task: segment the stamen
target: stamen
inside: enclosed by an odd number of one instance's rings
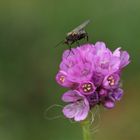
[[[94,90],[93,85],[90,83],[84,83],[82,86],[82,90],[86,93],[91,92]]]
[[[61,83],[64,83],[65,79],[65,77],[64,76],[60,76],[60,79],[59,79]]]
[[[107,80],[108,80],[109,85],[111,86],[115,85],[115,80],[113,76],[109,76]]]

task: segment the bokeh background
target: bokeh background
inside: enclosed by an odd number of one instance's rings
[[[101,124],[99,130],[95,135],[96,140],[138,140],[140,137],[140,81],[140,0],[70,0],[2,0],[0,3],[0,140],[82,140],[81,129],[79,123],[73,123],[63,117],[49,121],[46,116],[53,117],[61,114],[60,107],[51,109],[48,114],[47,108],[52,105],[57,104],[62,105],[61,96],[67,89],[62,88],[56,83],[55,78],[61,59],[62,52],[68,47],[64,45],[57,48],[53,47],[64,38],[66,33],[84,21],[90,18],[91,22],[87,28],[89,34],[90,42],[94,43],[100,40],[104,41],[110,49],[114,50],[115,48],[120,46],[131,54],[131,64],[123,72],[122,80],[125,93],[122,101],[117,103],[115,108],[112,110],[107,110],[101,109]]]

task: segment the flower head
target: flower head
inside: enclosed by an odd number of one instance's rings
[[[66,92],[62,97],[62,101],[69,103],[69,104],[64,107],[63,111],[64,115],[68,118],[72,118],[76,121],[80,121],[85,119],[87,116],[91,108],[97,105],[102,105],[107,108],[110,109],[114,107],[115,106],[115,102],[120,100],[123,94],[123,90],[120,88],[120,84],[121,74],[122,69],[130,63],[129,56],[129,55],[126,51],[122,51],[121,48],[117,48],[114,52],[107,48],[104,42],[97,42],[95,45],[91,44],[85,44],[73,49],[71,53],[70,50],[66,50],[63,54],[62,58],[62,62],[60,64],[60,69],[57,75],[56,76],[56,81],[62,86],[70,88],[70,91]]]

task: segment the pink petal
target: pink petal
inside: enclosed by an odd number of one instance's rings
[[[109,100],[107,100],[104,104],[105,107],[109,109],[110,109],[114,108],[115,104],[113,101]]]
[[[83,98],[83,97],[78,91],[74,90],[71,90],[63,94],[62,99],[64,102],[76,102],[78,100]]]
[[[128,53],[126,51],[122,51],[120,58],[121,59],[120,68],[122,68],[129,64],[130,63],[129,58],[130,57]]]
[[[87,117],[89,110],[89,104],[86,98],[82,99],[84,100],[77,101],[68,105],[66,105],[63,109],[63,114],[68,118],[74,118],[75,121],[79,121],[83,120]]]
[[[109,74],[110,74],[119,70],[120,62],[120,58],[115,56],[111,58],[109,66]]]
[[[77,113],[77,108],[75,107],[75,103],[70,104],[66,105],[63,109],[63,114],[68,118],[73,118]]]
[[[113,57],[114,56],[120,57],[120,53],[122,53],[120,51],[121,47],[117,48],[113,53]]]
[[[89,109],[89,105],[88,101],[85,102],[84,100],[78,108],[78,111],[75,116],[74,119],[76,121],[81,121],[85,119],[86,119],[87,115],[88,117]]]
[[[96,42],[95,47],[99,49],[106,49],[106,44],[103,42]]]

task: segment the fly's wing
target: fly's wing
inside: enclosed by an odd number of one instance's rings
[[[67,34],[68,35],[69,35],[74,32],[75,33],[77,33],[82,30],[89,24],[90,20],[87,20],[80,25]]]

